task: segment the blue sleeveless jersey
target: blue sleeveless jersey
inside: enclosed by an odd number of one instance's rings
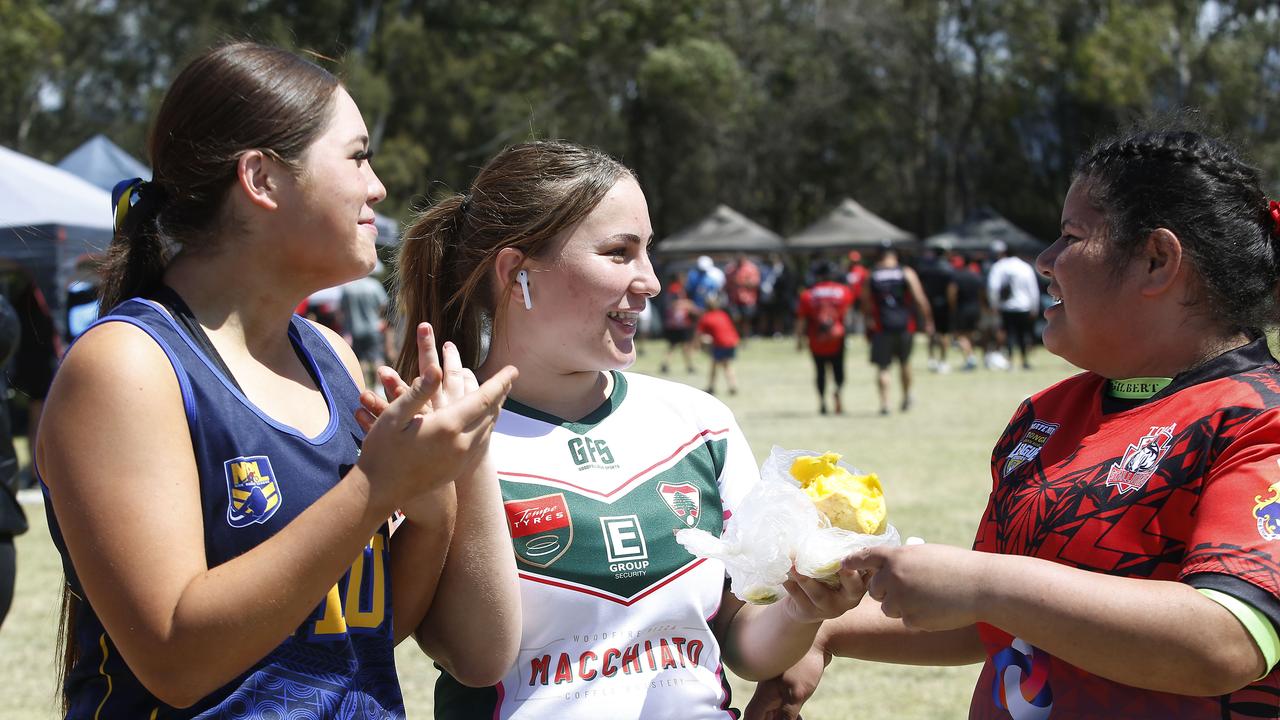
[[[327,399],[330,422],[319,436],[311,438],[270,418],[244,397],[160,304],[136,298],[122,304],[98,322],[127,322],[147,332],[167,354],[178,378],[199,472],[206,554],[210,568],[226,562],[270,538],[336,484],[355,463],[364,434],[352,417],[359,393],[346,368],[324,337],[301,318],[294,316],[288,335]],[[68,674],[69,718],[313,718],[402,718],[405,712],[394,665],[388,531],[385,525],[297,631],[245,673],[191,707],[179,710],[165,705],[144,688],[129,669],[88,602],[78,602],[74,641],[80,657]],[[74,593],[85,598],[69,559],[51,503],[46,503],[50,529]],[[136,488],[141,512],[164,512],[163,508],[147,507],[144,488]],[[129,478],[121,478],[121,492],[131,492]],[[139,552],[164,552],[158,548],[140,548]],[[274,583],[268,575],[259,581]]]

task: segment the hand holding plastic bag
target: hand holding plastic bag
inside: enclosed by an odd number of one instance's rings
[[[785,450],[775,446],[761,471],[761,481],[740,502],[719,539],[702,530],[686,529],[676,532],[676,539],[695,556],[716,558],[724,562],[731,581],[731,590],[739,599],[756,604],[770,604],[786,595],[783,585],[789,569],[794,566],[798,573],[836,585],[842,559],[858,549],[871,546],[901,544],[897,530],[885,522],[882,533],[866,534],[833,527],[790,471],[798,458],[814,458],[822,454],[804,450]],[[857,470],[841,462],[839,466],[856,476],[861,475]]]

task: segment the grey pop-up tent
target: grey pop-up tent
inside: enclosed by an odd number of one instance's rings
[[[785,246],[780,236],[725,205],[719,205],[712,213],[699,222],[659,242],[654,251],[664,255],[726,254],[740,252],[759,254],[785,250]]]
[[[152,176],[151,169],[122,149],[104,135],[99,134],[89,139],[61,160],[57,167],[81,178],[102,189],[110,191],[120,180],[137,177],[149,180]],[[400,229],[397,221],[375,212],[375,221],[378,231],[377,245],[390,246],[398,243]]]
[[[104,135],[98,134],[86,141],[57,163],[57,167],[109,192],[120,180],[137,177],[147,179],[151,179],[151,169],[122,149]]]
[[[74,277],[78,261],[106,249],[112,234],[112,210],[109,193],[65,171],[0,146],[0,268],[16,266],[31,276],[45,296],[59,332],[65,331],[65,307],[66,289]]]
[[[852,199],[846,198],[826,216],[786,240],[787,248],[797,251],[871,249],[888,244],[896,246],[908,246],[914,244],[916,240],[914,235],[879,217]]]
[[[978,211],[966,221],[943,232],[929,237],[924,242],[926,247],[942,250],[955,250],[963,252],[989,252],[998,241],[1019,254],[1028,255],[1039,254],[1048,244],[1031,235],[989,208]]]

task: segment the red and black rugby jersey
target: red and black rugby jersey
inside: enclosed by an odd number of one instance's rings
[[[1106,396],[1106,379],[1089,372],[1074,376],[1028,399],[1019,408],[992,453],[993,489],[974,543],[975,550],[1029,556],[1110,575],[1180,581],[1239,597],[1280,625],[1280,370],[1260,339],[1184,374],[1147,400],[1126,401]],[[1228,696],[1200,698],[1148,691],[1109,681],[1073,666],[994,627],[978,625],[988,656],[973,698],[970,718],[1280,718],[1280,670]]]

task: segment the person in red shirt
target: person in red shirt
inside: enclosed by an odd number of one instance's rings
[[[1280,365],[1270,354],[1263,331],[1280,323],[1276,282],[1280,259],[1280,202],[1266,198],[1259,173],[1226,144],[1187,129],[1136,130],[1096,146],[1078,165],[1061,213],[1061,235],[1035,262],[1056,303],[1045,311],[1044,347],[1084,371],[1023,400],[993,449],[990,460],[991,491],[971,550],[930,543],[867,550],[847,557],[842,567],[868,573],[868,601],[823,628],[807,660],[787,674],[782,687],[764,684],[745,717],[793,717],[832,654],[920,665],[982,663],[968,716],[972,720],[1216,719],[1276,718],[1280,691]]]
[[[827,367],[830,367],[834,385],[832,396],[834,413],[843,414],[841,393],[844,382],[844,354],[846,331],[846,318],[855,297],[850,287],[833,279],[835,268],[827,261],[819,261],[812,270],[816,281],[814,286],[801,292],[797,312],[796,348],[800,350],[806,337],[814,361],[820,414],[827,415],[826,390]]]
[[[735,358],[740,337],[731,317],[722,307],[719,295],[712,294],[707,297],[707,309],[697,323],[697,333],[705,344],[710,344],[712,360],[707,392],[713,395],[718,373],[723,370],[731,396],[737,393],[737,384],[732,362]]]
[[[750,336],[757,312],[761,281],[761,276],[758,266],[744,253],[740,253],[726,271],[726,290],[729,312],[734,319],[741,336]]]
[[[855,300],[854,304],[851,309],[850,324],[847,330],[849,334],[862,334],[865,330],[865,319],[857,299],[861,297],[862,287],[865,283],[869,275],[869,270],[863,262],[863,257],[861,251],[853,250],[848,253],[848,266],[845,278]]]

